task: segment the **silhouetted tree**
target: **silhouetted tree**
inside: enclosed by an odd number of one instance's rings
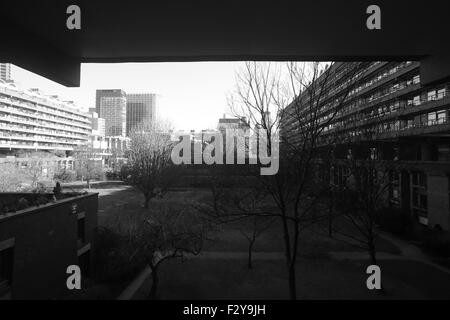
[[[134,212],[118,215],[116,223],[113,223],[112,229],[117,233],[123,237],[123,242],[128,249],[129,261],[134,259],[142,262],[150,268],[152,272],[152,284],[149,296],[151,298],[156,298],[159,285],[159,270],[162,264],[169,259],[186,257],[186,255],[196,255],[200,253],[202,248],[207,229],[203,219],[194,212],[188,210],[180,209],[167,208],[162,210]]]
[[[135,127],[130,134],[130,145],[126,153],[127,161],[122,167],[121,174],[126,182],[137,187],[144,194],[144,207],[148,209],[150,200],[158,195],[163,195],[172,184],[176,178],[177,167],[171,162],[171,152],[173,143],[170,139],[169,126],[159,123],[151,123],[149,124],[142,124]]]
[[[292,300],[297,298],[296,282],[296,266],[299,248],[299,235],[302,230],[309,227],[320,218],[316,214],[318,199],[323,196],[324,191],[314,178],[317,163],[319,146],[324,142],[320,140],[322,134],[332,121],[345,102],[357,79],[353,78],[361,68],[361,63],[353,63],[345,76],[349,83],[333,101],[333,107],[324,108],[324,100],[330,98],[331,92],[332,67],[327,67],[319,63],[286,63],[284,71],[281,64],[247,62],[242,70],[237,73],[236,91],[228,98],[232,114],[240,118],[245,117],[250,120],[253,127],[265,129],[267,135],[263,138],[269,151],[274,144],[280,143],[279,169],[277,175],[259,176],[259,188],[263,188],[277,206],[271,216],[278,217],[282,226],[289,286],[289,295]],[[283,128],[279,128],[281,123],[285,124]]]

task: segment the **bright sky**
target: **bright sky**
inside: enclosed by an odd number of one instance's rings
[[[55,94],[66,100],[74,100],[79,107],[86,110],[91,107],[95,107],[95,89],[122,89],[129,93],[154,93],[158,94],[157,104],[158,116],[170,120],[176,129],[188,130],[193,129],[198,130],[212,128],[216,128],[218,120],[227,110],[226,94],[234,89],[235,73],[244,62],[185,62],[183,63],[155,63],[81,64],[81,84],[79,88],[69,88],[32,73],[16,66],[12,66],[11,77],[24,88],[39,88],[47,94]]]

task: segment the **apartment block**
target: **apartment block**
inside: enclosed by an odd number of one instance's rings
[[[332,64],[326,72],[328,79],[318,105],[317,118],[322,130],[317,147],[327,148],[332,144],[336,151],[334,155],[336,159],[345,159],[350,156],[359,159],[370,159],[392,164],[395,169],[391,172],[388,199],[389,205],[400,207],[413,216],[421,223],[430,227],[449,230],[450,224],[450,76],[438,82],[422,85],[420,77],[420,62],[409,61],[399,62],[363,62],[355,73],[354,63],[349,62]],[[299,142],[300,138],[295,117],[291,116],[292,104],[281,119],[281,135],[290,139],[291,142]],[[335,178],[338,182],[345,174],[346,168],[335,165]],[[308,100],[307,93],[298,98]],[[323,74],[317,81],[323,80]]]
[[[15,83],[0,81],[0,154],[7,155],[19,150],[32,151],[72,151],[75,146],[85,143],[91,133],[91,123],[88,115],[77,109],[73,102],[60,100],[57,96],[47,96],[37,89],[30,89],[26,90],[19,88]]]

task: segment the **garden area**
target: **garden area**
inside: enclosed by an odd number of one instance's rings
[[[227,223],[211,227],[198,254],[187,254],[181,257],[164,261],[159,270],[159,290],[156,299],[288,299],[287,276],[281,226],[275,223],[257,238],[253,246],[252,268],[248,268],[248,243],[245,233],[251,231],[243,229],[243,223]],[[298,299],[416,299],[431,298],[442,299],[450,297],[447,289],[450,284],[450,274],[422,262],[410,259],[393,243],[381,236],[377,243],[379,263],[382,269],[384,293],[366,290],[366,267],[370,264],[368,255],[360,248],[340,239],[337,234],[330,238],[320,226],[306,229],[301,235],[298,261],[296,266]],[[86,292],[85,299],[114,299],[147,267],[145,261],[133,258],[133,248],[123,244],[121,233],[124,223],[134,221],[129,217],[158,212],[173,214],[182,210],[193,213],[197,203],[209,195],[209,190],[191,188],[170,190],[164,197],[151,199],[149,209],[143,208],[144,197],[134,188],[123,184],[113,183],[91,187],[99,194],[99,253],[102,278]],[[149,276],[142,282],[132,299],[148,299],[153,279]]]

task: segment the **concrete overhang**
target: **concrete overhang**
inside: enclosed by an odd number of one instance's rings
[[[237,0],[197,1],[175,0],[170,1],[52,0],[31,1],[16,0],[0,2],[0,61],[13,63],[68,86],[78,86],[80,81],[80,62],[136,62],[181,61],[262,60],[308,60],[331,61],[370,60],[421,60],[422,81],[426,84],[450,75],[450,44],[448,40],[448,20],[450,0],[431,0],[419,3],[407,0],[378,0],[374,3],[364,0],[301,0],[289,1]],[[381,9],[381,30],[368,30],[366,26],[367,6],[377,4]],[[72,4],[81,8],[81,30],[70,30],[66,27],[67,9]]]

